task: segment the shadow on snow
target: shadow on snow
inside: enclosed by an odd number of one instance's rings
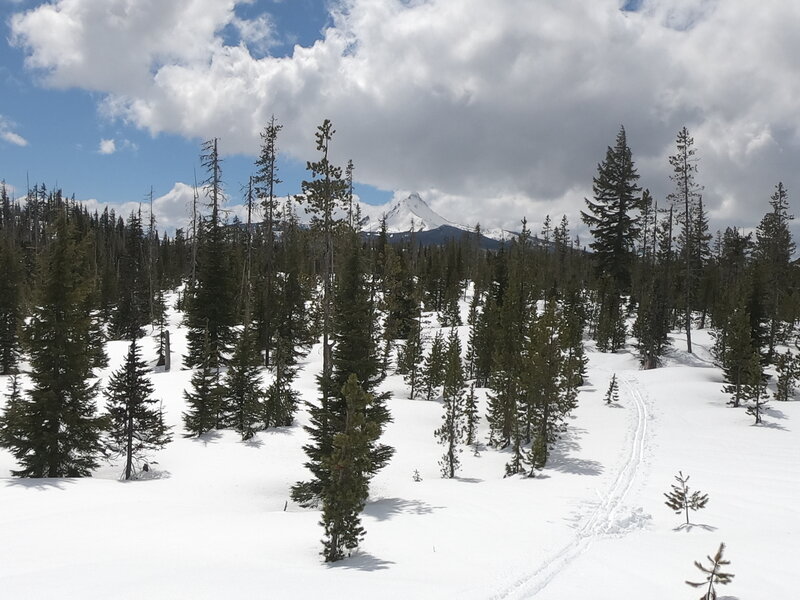
[[[437,509],[443,507],[434,507],[425,502],[417,500],[409,500],[398,498],[385,498],[368,503],[364,508],[363,513],[380,521],[386,520],[400,514],[413,514],[420,515],[431,514]]]
[[[582,435],[586,433],[586,429],[570,426],[553,449],[550,454],[545,471],[550,470],[572,474],[594,476],[600,476],[603,472],[603,465],[595,460],[573,457],[569,455],[574,452],[580,451],[581,447],[579,441]]]
[[[359,552],[349,557],[333,563],[326,563],[327,567],[333,569],[348,569],[366,571],[375,571],[388,569],[390,565],[396,564],[393,562],[380,559],[368,553]]]

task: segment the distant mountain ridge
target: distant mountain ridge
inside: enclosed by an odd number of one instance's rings
[[[362,230],[369,232],[376,232],[380,229],[382,217],[386,220],[387,232],[393,234],[413,231],[429,231],[444,226],[467,230],[468,228],[451,222],[432,210],[421,198],[418,194],[412,193],[406,198],[394,201],[378,206],[361,204],[362,219],[361,224]]]
[[[368,236],[374,236],[381,230],[381,221],[385,218],[387,234],[392,241],[411,239],[412,234],[417,242],[423,245],[442,245],[448,240],[457,240],[466,235],[474,234],[475,228],[450,221],[436,212],[416,193],[412,193],[407,197],[393,200],[383,205],[372,205],[358,202],[361,218],[359,224],[363,233]],[[490,249],[496,249],[504,243],[516,238],[518,234],[499,228],[481,231],[480,247]],[[311,216],[303,205],[295,203],[292,208],[300,222],[306,225],[311,222]],[[336,218],[347,219],[347,210],[339,207],[336,211]]]

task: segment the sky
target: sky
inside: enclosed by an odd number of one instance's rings
[[[576,232],[581,230],[579,215],[599,164],[623,124],[643,185],[662,205],[672,188],[668,161],[679,129],[685,125],[693,136],[699,159],[697,176],[714,228],[730,225],[754,227],[767,210],[769,197],[780,180],[788,187],[791,204],[800,188],[800,120],[797,115],[800,81],[800,4],[790,0],[495,0],[0,0],[3,34],[0,51],[0,174],[19,197],[29,183],[42,183],[99,206],[107,202],[128,211],[153,190],[157,220],[164,229],[184,225],[194,178],[203,179],[198,159],[200,141],[217,136],[224,156],[223,173],[231,205],[238,204],[259,148],[261,131],[272,114],[283,126],[278,142],[281,157],[281,194],[298,193],[307,160],[315,160],[314,132],[325,117],[334,123],[333,161],[354,160],[357,195],[375,205],[417,191],[438,213],[461,224],[517,229],[523,216],[537,228],[548,214],[555,220],[565,213]]]

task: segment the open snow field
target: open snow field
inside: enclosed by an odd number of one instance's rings
[[[333,566],[322,563],[320,512],[298,508],[289,499],[289,487],[304,476],[305,409],[299,411],[295,427],[262,432],[245,444],[230,430],[186,440],[181,434],[182,393],[192,374],[179,368],[185,341],[176,316],[172,318],[173,372],[151,374],[176,440],[155,457],[158,479],[119,482],[120,465],[108,464],[88,479],[24,480],[9,477],[15,461],[0,449],[0,599],[55,599],[368,598],[541,599],[546,600],[695,599],[701,594],[683,582],[701,576],[692,563],[714,553],[723,540],[735,580],[719,590],[721,599],[796,598],[800,592],[800,402],[774,403],[758,428],[744,410],[725,407],[721,372],[710,363],[711,338],[698,331],[696,356],[687,355],[679,339],[664,368],[643,372],[631,353],[605,354],[590,351],[589,376],[564,436],[543,473],[535,478],[503,478],[506,453],[484,448],[478,457],[465,447],[458,479],[441,479],[437,462],[443,451],[432,435],[441,422],[441,404],[410,399],[400,376],[390,376],[383,386],[394,394],[389,404],[394,419],[383,439],[397,449],[391,464],[375,477],[363,519],[367,535],[358,554]],[[691,476],[690,487],[710,494],[708,508],[691,515],[696,526],[678,529],[683,520],[663,504],[678,469]],[[314,347],[296,384],[306,398],[314,398],[320,346]],[[606,406],[602,400],[613,372],[621,379],[619,405]],[[128,344],[114,341],[109,346],[110,365],[103,377],[121,364]],[[155,344],[148,344],[148,358],[155,359]],[[480,433],[485,441],[488,427],[483,419]],[[0,391],[6,393],[6,378],[0,378]]]

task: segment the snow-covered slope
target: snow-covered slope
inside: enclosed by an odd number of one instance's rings
[[[385,217],[388,233],[402,233],[412,231],[429,231],[444,226],[448,226],[466,230],[467,228],[456,224],[449,221],[431,209],[417,193],[413,193],[406,198],[394,201],[382,206],[361,205],[362,215],[362,226],[365,231],[374,232],[379,231],[381,219]]]
[[[175,427],[175,441],[156,456],[158,479],[125,483],[118,481],[119,465],[106,465],[92,479],[20,480],[8,477],[14,462],[9,452],[0,451],[0,598],[88,600],[125,599],[307,598],[616,600],[696,598],[700,594],[683,583],[701,577],[694,565],[725,541],[734,583],[719,589],[720,598],[795,598],[800,582],[795,558],[800,552],[800,454],[800,402],[774,403],[760,428],[740,409],[726,408],[719,370],[707,361],[708,333],[695,331],[696,356],[687,355],[679,341],[665,368],[642,372],[631,353],[603,354],[589,348],[589,374],[565,436],[552,453],[548,467],[536,478],[503,478],[507,453],[483,447],[478,456],[465,447],[457,480],[441,479],[437,462],[443,451],[432,434],[442,421],[441,403],[407,399],[409,391],[399,376],[389,376],[383,387],[394,395],[388,404],[394,419],[383,438],[397,450],[390,464],[375,477],[362,521],[368,533],[357,555],[331,566],[322,563],[320,513],[288,503],[290,485],[304,476],[307,411],[301,410],[294,426],[262,432],[247,443],[228,430],[189,440],[181,435],[182,392],[192,375],[175,358],[172,372],[151,374],[169,423]],[[690,486],[710,494],[708,508],[692,514],[693,528],[679,528],[682,518],[664,506],[664,495],[678,470],[691,475]],[[318,344],[305,362],[296,386],[305,399],[314,399],[321,358]],[[619,405],[606,406],[601,399],[614,372],[622,382]],[[173,313],[170,326],[176,358],[186,347],[179,315]],[[125,342],[109,344],[111,364],[104,378],[124,360]],[[426,315],[428,334],[436,330],[435,318]],[[486,409],[486,390],[478,390],[483,415]],[[480,424],[481,440],[487,436],[485,417]],[[0,394],[6,391],[6,377],[0,377]],[[467,327],[458,330],[466,342]]]

